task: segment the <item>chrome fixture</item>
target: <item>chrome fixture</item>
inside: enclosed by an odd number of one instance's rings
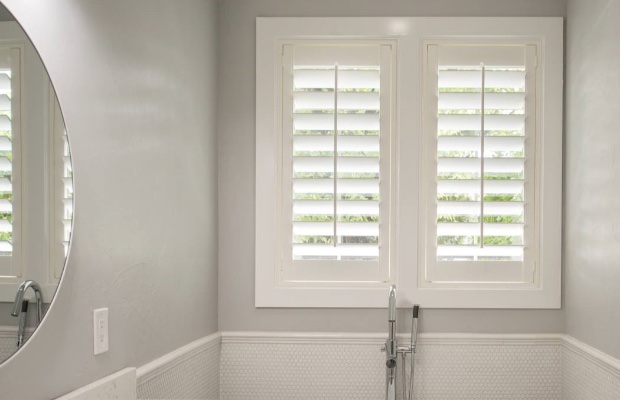
[[[396,289],[395,285],[391,285],[389,290],[388,313],[388,338],[385,345],[386,353],[386,385],[387,400],[396,400],[396,371],[398,348],[397,350],[396,329]]]
[[[24,295],[28,288],[32,288],[35,294],[36,301],[37,307],[37,325],[41,322],[43,315],[43,304],[42,293],[41,289],[39,285],[36,281],[32,280],[27,280],[22,283],[18,288],[15,299],[14,307],[13,312],[10,314],[15,317],[19,316],[20,312],[21,305]]]
[[[25,333],[25,329],[27,317],[27,313],[29,302],[29,298],[23,298],[21,305],[21,312],[19,316],[18,334],[17,343],[17,348],[20,348],[24,342]]]
[[[18,288],[15,299],[14,308],[11,315],[15,317],[20,317],[18,333],[18,338],[17,347],[19,348],[23,343],[28,305],[29,300],[24,298],[24,295],[28,288],[32,288],[34,292],[37,306],[37,325],[41,322],[43,315],[43,301],[41,289],[37,282],[30,280],[26,280]]]
[[[385,346],[382,350],[386,352],[386,400],[396,400],[396,380],[397,356],[400,354],[402,362],[401,364],[402,374],[402,398],[408,400],[412,400],[413,396],[413,387],[415,360],[415,355],[417,351],[418,318],[419,310],[419,305],[415,304],[413,307],[411,333],[410,343],[408,347],[406,346],[399,347],[396,338],[396,287],[392,284],[389,289],[388,310],[388,336]],[[408,389],[407,386],[405,363],[407,354],[410,354],[410,359],[411,363]]]

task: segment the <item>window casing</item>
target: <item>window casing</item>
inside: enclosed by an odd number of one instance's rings
[[[561,250],[563,20],[558,18],[259,18],[257,22],[256,307],[386,307],[386,286],[395,283],[399,291],[398,307],[409,307],[415,302],[427,308],[560,308]],[[307,43],[314,40],[335,42],[366,41],[393,43],[393,82],[390,150],[389,233],[388,279],[371,283],[336,274],[341,270],[325,268],[334,281],[288,280],[283,271],[284,260],[288,260],[281,235],[292,233],[290,211],[283,203],[292,196],[282,196],[282,117],[280,98],[283,92],[281,61],[283,44]],[[432,50],[451,45],[456,52],[451,57],[482,54],[492,46],[497,47],[482,58],[489,83],[503,70],[510,69],[526,80],[517,88],[489,87],[484,106],[450,109],[450,92],[439,101],[440,81],[428,78]],[[503,134],[457,135],[453,138],[438,137],[439,115],[469,114],[487,126],[464,130],[486,132],[499,120],[523,120],[523,128],[506,140]],[[460,182],[470,186],[477,178],[478,199],[438,198],[450,173],[463,174]],[[519,47],[519,63],[497,64],[498,56],[509,54]],[[449,69],[440,53],[430,70]],[[480,61],[469,61],[457,68],[480,68]],[[513,188],[494,193],[488,191],[502,185]],[[468,237],[464,242],[449,243],[456,236]],[[477,101],[469,93],[465,102]],[[511,195],[511,201],[504,201],[503,195]],[[477,245],[483,250],[474,250],[470,245]],[[456,244],[451,248],[440,247],[446,244]]]

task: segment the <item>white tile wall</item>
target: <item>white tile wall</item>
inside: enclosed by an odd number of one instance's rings
[[[564,341],[564,347],[562,357],[562,400],[620,400],[620,361],[612,358],[585,344],[567,336]]]
[[[0,326],[0,364],[10,357],[17,349],[16,345],[17,341],[17,328],[13,326]],[[25,341],[27,341],[33,332],[33,328],[27,328]]]
[[[433,345],[420,345],[415,371],[415,398],[427,400],[498,400],[561,400],[561,375],[560,371],[561,349],[559,344],[536,344],[528,345],[507,343],[502,345],[475,345],[471,344]]]
[[[138,369],[129,388],[137,386],[137,399],[272,400],[349,400],[383,400],[385,395],[385,354],[380,351],[384,339],[380,335],[291,333],[225,332],[215,334],[189,344]],[[565,335],[475,335],[427,334],[421,336],[415,367],[414,399],[422,400],[620,400],[620,361]],[[88,386],[73,393],[96,396],[76,398],[123,398],[115,386],[97,384]],[[108,391],[89,392],[95,385]],[[400,338],[402,344],[408,343],[406,338]],[[401,388],[399,373],[398,392]]]
[[[328,343],[306,344],[276,343],[228,343],[222,345],[221,366],[221,398],[228,400],[267,400],[284,399],[289,400],[328,399],[339,399],[374,400],[383,398],[385,379],[384,371],[385,355],[379,351],[379,346],[352,344],[332,344]]]
[[[220,382],[220,334],[214,334],[189,344],[150,363],[138,369],[137,374],[137,399],[186,399],[219,400]]]
[[[383,339],[369,335],[324,335],[296,335],[256,333],[252,334],[235,334],[223,333],[221,361],[221,400],[327,399],[342,400],[383,399],[385,391],[385,356],[380,350]],[[422,337],[416,358],[415,395],[417,400],[464,400],[468,399],[511,400],[561,400],[561,341],[559,335],[546,336],[450,335],[427,335]]]
[[[136,368],[126,368],[72,392],[57,398],[56,400],[136,400]]]

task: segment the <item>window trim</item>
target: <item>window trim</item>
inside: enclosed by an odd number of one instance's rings
[[[428,213],[426,203],[427,193],[423,183],[420,187],[420,220],[419,233],[421,238],[417,274],[411,277],[415,282],[413,290],[405,293],[407,300],[418,302],[426,307],[439,308],[561,308],[561,248],[562,150],[563,37],[562,18],[502,18],[484,19],[484,23],[477,18],[435,18],[431,21],[420,21],[420,42],[424,53],[424,43],[457,42],[461,40],[471,42],[478,38],[487,43],[498,41],[536,44],[538,48],[538,80],[536,86],[537,108],[542,114],[537,118],[536,139],[536,171],[538,182],[535,195],[538,202],[536,234],[538,251],[534,283],[514,285],[508,284],[485,284],[477,283],[453,285],[426,285],[423,278],[425,272],[424,267],[429,246],[423,242],[427,228],[426,218]],[[423,111],[422,149],[420,163],[422,180],[428,179],[424,161],[428,155],[428,148],[425,142],[428,134],[428,113]],[[427,101],[422,93],[422,102]]]
[[[279,199],[277,155],[281,153],[279,138],[281,116],[278,110],[279,72],[274,66],[274,60],[279,60],[279,51],[282,41],[290,42],[308,40],[319,40],[347,42],[363,40],[370,42],[392,42],[395,49],[402,45],[402,37],[391,24],[394,19],[378,18],[257,18],[257,70],[256,113],[257,140],[256,150],[256,307],[384,307],[385,287],[396,280],[396,272],[393,266],[396,255],[396,222],[397,203],[395,187],[397,177],[396,158],[398,121],[392,120],[391,140],[390,147],[392,168],[390,179],[391,193],[390,200],[390,281],[375,283],[312,284],[312,286],[282,285],[276,270],[281,252],[275,232],[283,225],[278,207]],[[391,95],[394,115],[398,115],[398,87]],[[392,64],[392,75],[400,68]]]
[[[256,180],[255,307],[331,307],[384,308],[386,304],[386,287],[394,282],[399,290],[398,307],[409,307],[415,302],[426,308],[561,308],[561,244],[563,57],[563,18],[446,18],[442,17],[380,18],[257,18],[256,78]],[[541,122],[541,146],[545,159],[540,167],[542,194],[540,207],[542,212],[539,256],[542,267],[539,287],[511,289],[498,287],[489,289],[469,288],[426,288],[420,285],[418,266],[424,254],[422,227],[423,210],[420,206],[423,162],[422,151],[423,114],[422,45],[425,40],[440,40],[459,36],[500,37],[516,37],[541,43],[542,59],[541,108],[544,112]],[[396,69],[396,120],[393,139],[395,168],[392,178],[395,185],[392,194],[394,226],[393,251],[389,267],[395,271],[392,280],[381,287],[282,287],[277,284],[275,267],[280,253],[274,233],[281,225],[274,194],[278,193],[277,160],[273,153],[278,149],[277,135],[279,122],[276,114],[278,72],[273,63],[278,59],[277,40],[282,39],[332,39],[336,38],[395,39],[398,51]]]

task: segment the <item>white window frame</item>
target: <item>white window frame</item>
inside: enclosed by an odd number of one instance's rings
[[[278,141],[282,146],[279,176],[281,180],[279,200],[280,220],[282,224],[279,241],[282,247],[281,272],[277,277],[279,284],[283,286],[319,287],[336,286],[383,286],[383,283],[390,280],[389,262],[391,250],[390,239],[393,235],[389,228],[393,225],[389,212],[393,207],[391,173],[393,169],[393,153],[391,129],[393,125],[393,113],[391,109],[395,87],[393,79],[396,50],[394,41],[360,40],[321,40],[288,40],[280,41],[279,45],[282,50],[282,90],[278,90],[278,121],[282,121]],[[287,247],[287,243],[292,242],[293,230],[292,215],[286,210],[292,210],[294,205],[292,187],[286,183],[293,182],[293,165],[286,160],[293,160],[293,136],[289,134],[293,129],[293,120],[282,113],[284,109],[293,108],[293,96],[284,96],[284,92],[292,92],[293,78],[292,77],[293,59],[299,51],[308,55],[308,47],[313,47],[310,57],[316,56],[316,50],[321,51],[325,57],[331,60],[339,59],[341,65],[359,62],[360,58],[366,60],[370,52],[374,52],[381,66],[380,83],[381,114],[380,121],[380,176],[380,226],[379,261],[310,260],[293,260],[293,247]],[[362,55],[353,49],[362,45],[367,49],[361,51]],[[317,62],[316,57],[310,62]],[[340,50],[334,52],[335,47]],[[353,50],[353,54],[346,51]],[[337,269],[338,275],[334,274]]]
[[[420,200],[419,227],[420,241],[417,273],[409,279],[415,282],[413,290],[405,296],[427,307],[444,308],[561,308],[561,225],[562,169],[563,39],[562,18],[495,18],[473,19],[436,18],[431,21],[425,19],[419,22],[421,53],[425,60],[426,44],[437,43],[479,42],[483,44],[502,43],[534,44],[538,51],[536,93],[536,183],[535,192],[536,212],[533,276],[529,283],[516,283],[512,284],[474,281],[459,283],[428,283],[425,278],[425,267],[433,247],[424,240],[435,241],[435,237],[429,237],[427,231],[430,224],[435,224],[433,208],[428,205],[427,182],[432,178],[426,168],[429,164],[428,157],[435,157],[427,140],[433,125],[431,118],[437,118],[423,110],[420,166],[422,179],[419,195]],[[426,91],[422,94],[422,101],[426,102],[431,94]]]
[[[282,281],[280,268],[282,251],[278,249],[281,233],[277,230],[282,226],[279,209],[278,164],[279,132],[278,94],[280,78],[279,53],[283,42],[307,41],[344,42],[351,41],[380,42],[393,44],[395,50],[403,44],[401,33],[391,25],[392,19],[362,18],[257,18],[257,77],[257,108],[256,121],[257,125],[256,196],[256,306],[261,307],[380,307],[384,302],[385,287],[396,280],[395,262],[397,205],[394,187],[397,178],[395,149],[399,147],[395,141],[400,121],[392,121],[391,138],[391,186],[389,226],[390,233],[389,264],[389,276],[384,281],[370,282],[315,282],[309,285],[291,284]],[[392,107],[396,107],[395,115],[399,115],[397,93],[392,93]],[[402,62],[396,65],[392,63],[392,76]]]
[[[387,303],[387,286],[393,283],[398,286],[398,307],[409,307],[416,302],[426,308],[561,308],[561,245],[562,149],[563,59],[563,18],[416,18],[257,18],[257,62],[256,113],[256,307],[335,307],[384,308]],[[395,150],[394,158],[393,221],[393,256],[390,260],[390,270],[394,272],[388,281],[374,287],[353,286],[345,287],[286,287],[278,284],[277,271],[280,256],[275,238],[279,225],[277,202],[277,143],[278,120],[276,114],[278,72],[274,67],[278,49],[277,41],[283,39],[355,38],[392,39],[397,43],[397,66],[396,121],[393,139]],[[424,259],[426,255],[426,210],[424,206],[425,164],[424,82],[423,77],[424,43],[431,41],[456,40],[463,37],[495,40],[499,38],[536,43],[540,50],[539,68],[542,79],[537,89],[541,114],[538,136],[540,154],[538,199],[540,213],[538,226],[539,248],[537,264],[538,277],[534,285],[514,287],[472,284],[468,287],[435,287],[422,283]]]

